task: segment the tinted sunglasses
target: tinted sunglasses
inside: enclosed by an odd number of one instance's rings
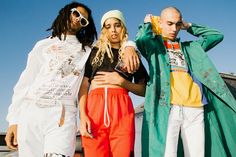
[[[89,23],[89,22],[76,8],[72,8],[71,11],[71,12],[73,15],[74,16],[80,21],[80,25],[83,27],[86,27]]]

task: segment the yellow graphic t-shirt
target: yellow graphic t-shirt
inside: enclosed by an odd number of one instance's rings
[[[171,104],[180,105],[191,107],[202,107],[205,103],[206,105],[206,100],[202,95],[202,86],[200,82],[192,77],[190,73],[189,72],[188,67],[183,54],[181,50],[178,42],[165,41],[164,43],[166,47],[167,52],[169,56],[169,58],[171,69],[170,75],[171,93]]]

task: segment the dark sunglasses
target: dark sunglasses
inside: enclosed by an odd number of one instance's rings
[[[71,11],[72,15],[76,17],[80,22],[80,24],[82,27],[86,27],[89,23],[89,22],[76,8],[72,8]]]

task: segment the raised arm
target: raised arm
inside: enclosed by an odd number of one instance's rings
[[[222,41],[224,36],[223,35],[222,33],[215,29],[212,29],[205,26],[194,24],[192,24],[187,30],[189,33],[197,37],[199,37],[197,41],[206,52],[215,46]]]
[[[153,33],[151,21],[151,15],[149,14],[145,16],[144,23],[139,26],[139,29],[135,39],[136,44],[139,50],[143,56],[147,59],[149,59],[150,55],[155,52],[157,52],[152,48],[155,48],[157,43],[157,38],[159,38],[162,36],[159,36],[154,33]]]

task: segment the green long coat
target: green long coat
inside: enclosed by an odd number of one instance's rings
[[[230,92],[207,55],[206,52],[207,51],[219,43],[223,38],[223,34],[216,30],[205,27],[200,25],[192,24],[192,26],[186,31],[199,38],[195,41],[180,42],[181,47],[190,70],[195,77],[203,84],[203,90],[209,102],[204,108],[205,124],[205,157],[225,157],[236,156],[236,102],[233,96]],[[170,108],[170,68],[168,55],[163,43],[162,37],[154,34],[150,23],[140,25],[136,38],[136,43],[141,53],[146,59],[149,65],[150,76],[150,80],[147,84],[145,100],[142,133],[142,157],[163,157],[165,149],[167,127]],[[178,156],[183,156],[183,152],[180,145],[178,152]]]

